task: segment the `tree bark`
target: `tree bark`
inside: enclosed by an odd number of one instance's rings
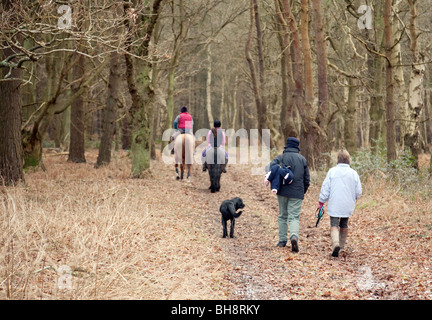
[[[207,114],[209,122],[209,128],[213,127],[214,120],[213,115],[211,101],[211,95],[212,69],[212,63],[211,50],[211,46],[210,43],[207,47],[207,55],[208,61],[207,68],[206,89],[206,106]]]
[[[260,97],[259,101],[258,110],[258,132],[261,137],[263,130],[269,128],[268,122],[267,109],[267,104],[265,84],[265,70],[264,63],[263,44],[262,42],[263,38],[259,11],[258,4],[257,0],[252,0],[253,2],[254,12],[255,18],[254,18],[256,30],[257,38],[258,63],[259,77],[259,89],[258,93]],[[271,143],[272,145],[272,138]]]
[[[232,98],[232,113],[233,111],[231,126],[234,130],[237,128],[238,112],[238,100],[237,96],[238,88],[238,76],[236,73],[234,80],[234,84]]]
[[[257,79],[256,68],[250,52],[253,34],[254,16],[254,7],[253,0],[251,0],[250,5],[250,20],[249,31],[247,40],[245,48],[245,54],[247,62],[249,67],[251,79],[251,83],[254,94],[255,103],[257,110],[257,114],[259,113],[259,109],[261,105],[261,97],[259,91],[258,81]]]
[[[288,0],[283,0],[283,13],[291,32],[293,65],[293,70],[295,86],[294,97],[297,109],[302,120],[302,124],[300,136],[302,153],[308,162],[308,166],[312,169],[318,168],[322,165],[328,163],[328,158],[322,155],[323,141],[327,141],[327,136],[324,130],[317,124],[316,117],[312,109],[312,105],[305,101],[303,94],[303,84],[304,77],[310,77],[310,72],[303,68],[302,46],[300,41],[298,28]],[[302,35],[306,36],[306,31],[302,29]],[[307,25],[303,24],[301,28],[307,28]],[[309,48],[303,46],[303,52]],[[305,75],[305,70],[309,73]]]
[[[2,67],[0,86],[0,185],[15,185],[20,182],[24,182],[23,163],[23,153],[21,136],[22,114],[22,106],[20,88],[21,80],[4,80],[9,70]],[[10,78],[15,79],[21,79],[22,73],[22,69],[15,69],[11,71]],[[3,49],[3,56],[9,56],[14,53],[9,49]],[[2,53],[0,50],[0,58],[2,57]]]
[[[313,16],[313,22],[315,37],[315,42],[317,65],[318,91],[318,103],[317,124],[327,133],[329,106],[329,94],[327,68],[328,70],[327,51],[323,23],[323,8],[320,0],[312,0]]]
[[[292,70],[290,50],[291,46],[290,47],[289,29],[287,23],[282,14],[282,6],[279,0],[275,0],[275,5],[277,18],[279,29],[281,34],[280,39],[280,45],[282,53],[281,56],[281,72],[282,84],[281,95],[282,103],[280,116],[281,120],[281,129],[282,141],[285,142],[291,132],[295,132],[295,126],[293,117],[294,99],[292,99],[294,92],[294,82],[292,76]]]
[[[309,0],[301,0],[300,23],[299,30],[300,28],[302,50],[303,54],[304,68],[304,92],[305,112],[309,115],[307,116],[313,117],[313,111],[312,109],[314,97],[313,68],[312,61],[312,53],[310,44],[309,33]]]
[[[350,154],[353,154],[357,148],[356,121],[357,85],[357,80],[351,77],[348,80],[348,97],[346,105],[346,110],[344,114],[344,139],[345,147]]]
[[[130,110],[132,124],[131,133],[131,145],[132,161],[131,176],[134,178],[141,178],[144,171],[150,168],[151,142],[153,117],[153,104],[154,92],[150,76],[152,68],[152,62],[148,60],[139,60],[125,53],[126,71],[127,86],[132,99],[132,104]],[[125,21],[129,36],[126,42],[126,49],[130,52],[143,58],[148,57],[150,41],[157,21],[159,17],[161,4],[163,0],[154,0],[151,10],[149,15],[140,15],[138,21],[138,35],[144,39],[135,53],[132,44],[133,40],[131,35],[136,33],[132,31],[132,27],[127,19]],[[124,6],[125,16],[129,8],[129,4],[125,2]]]
[[[423,83],[425,71],[424,56],[419,52],[417,39],[419,35],[418,32],[416,20],[418,14],[417,11],[417,0],[408,0],[410,7],[410,43],[412,59],[411,74],[410,72],[408,109],[405,116],[406,118],[405,134],[403,138],[406,147],[409,147],[414,158],[414,162],[413,166],[418,169],[418,157],[422,150],[421,149],[419,126],[420,117],[424,106],[423,97],[424,88]]]
[[[386,66],[386,125],[387,133],[386,131],[387,153],[387,161],[390,162],[396,159],[397,155],[396,153],[396,149],[394,109],[394,83],[393,79],[394,75],[393,65],[391,64],[391,60],[393,41],[392,14],[392,0],[385,0],[384,15],[384,22],[385,52],[387,61]]]
[[[68,161],[76,163],[86,163],[85,154],[85,120],[84,116],[85,108],[84,99],[85,93],[79,95],[73,102],[71,106],[71,118],[70,137],[70,141]],[[72,86],[72,94],[76,94],[81,88],[84,81],[85,57],[81,54],[73,69],[73,80],[78,82]]]
[[[108,94],[106,106],[102,111],[102,133],[97,161],[95,167],[97,168],[101,166],[109,164],[111,159],[111,152],[113,139],[116,127],[116,120],[119,82],[120,78],[119,71],[119,55],[116,51],[111,54],[110,71],[108,85]]]
[[[370,81],[369,86],[373,92],[371,99],[369,113],[370,122],[369,133],[372,150],[374,152],[385,144],[385,113],[384,88],[385,60],[376,54],[369,51],[367,53],[368,58],[367,62]],[[376,2],[374,18],[375,32],[370,32],[365,28],[366,40],[374,51],[380,52],[384,46],[384,40],[383,1]],[[371,37],[374,33],[375,38]],[[381,140],[381,145],[378,144]]]

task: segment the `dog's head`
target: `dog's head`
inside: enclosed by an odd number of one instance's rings
[[[241,209],[245,207],[245,204],[244,204],[242,199],[238,197],[236,197],[231,200],[232,201],[234,205],[236,210],[239,209]]]

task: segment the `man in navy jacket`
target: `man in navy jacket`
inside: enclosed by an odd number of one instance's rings
[[[294,178],[291,184],[282,184],[277,193],[279,212],[278,220],[279,230],[279,241],[277,246],[284,247],[287,242],[288,224],[289,226],[290,238],[292,251],[298,252],[299,228],[299,221],[304,195],[308,190],[310,183],[310,178],[309,171],[306,159],[300,153],[299,140],[293,135],[288,138],[285,148],[282,154],[277,156],[266,168],[266,172],[274,165],[282,165],[289,166],[293,173]]]

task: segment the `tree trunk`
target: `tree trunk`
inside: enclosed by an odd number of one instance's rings
[[[211,92],[212,72],[212,62],[211,51],[211,47],[210,43],[207,47],[207,53],[208,61],[207,68],[206,89],[206,107],[209,124],[209,128],[213,127],[214,120],[212,111],[211,98]]]
[[[111,159],[111,152],[113,139],[116,127],[116,120],[119,82],[120,78],[119,71],[119,55],[116,51],[111,54],[110,70],[108,86],[108,94],[106,106],[102,111],[102,133],[97,161],[95,166],[96,168],[100,166],[109,164]]]
[[[23,163],[23,155],[21,135],[22,115],[22,105],[20,89],[21,80],[4,80],[9,70],[2,67],[0,86],[0,185],[15,185],[20,181],[24,182]],[[13,69],[9,78],[17,79],[21,79],[22,73],[22,69]],[[3,49],[3,53],[5,57],[12,55],[14,53],[9,49]],[[2,60],[2,53],[0,50],[0,60]]]
[[[22,69],[18,68],[10,70],[5,67],[0,69],[0,185],[17,185],[20,181],[24,182],[23,163],[23,150],[21,133],[22,119],[22,101],[20,89],[22,82]],[[0,50],[0,61],[12,56],[15,52],[9,48],[7,43],[4,43],[5,48]],[[9,11],[12,7],[12,1],[7,0],[3,0],[0,6],[0,10]],[[5,79],[10,71],[9,78],[14,80],[7,80]],[[14,62],[13,59],[9,62]],[[2,41],[0,43],[3,47]]]
[[[261,99],[257,77],[255,65],[253,61],[251,53],[250,54],[253,33],[254,17],[254,5],[253,0],[251,0],[250,5],[250,20],[249,31],[247,40],[245,48],[245,54],[247,62],[249,67],[251,79],[251,85],[253,90],[256,108],[257,110],[257,114],[259,114],[261,103]]]
[[[357,130],[356,121],[357,87],[357,80],[349,76],[348,81],[348,97],[346,105],[346,110],[344,114],[344,137],[345,147],[350,154],[352,154],[356,151],[357,147],[356,139],[357,141],[356,128]]]
[[[282,14],[282,9],[279,0],[275,0],[275,5],[278,24],[281,35],[280,40],[280,45],[282,53],[281,56],[281,66],[282,88],[281,96],[282,100],[281,111],[280,115],[281,121],[281,129],[282,141],[285,142],[291,132],[296,132],[293,116],[294,99],[292,99],[294,92],[294,82],[292,76],[292,71],[290,49],[289,29],[287,23]]]
[[[221,77],[221,99],[219,111],[219,115],[220,115],[219,119],[221,122],[223,127],[228,128],[227,125],[229,123],[228,116],[225,124],[224,120],[225,121],[224,115],[226,111],[225,104],[225,75],[224,77],[225,72],[224,72]]]
[[[404,138],[406,131],[406,123],[404,119],[406,115],[406,111],[408,110],[408,102],[407,89],[404,77],[404,70],[402,56],[401,42],[399,41],[393,46],[392,58],[392,62],[394,66],[394,79],[396,95],[396,108],[395,112],[396,116],[396,134],[396,140],[400,146],[404,147]],[[394,34],[395,39],[399,39],[404,32],[406,31],[399,21],[397,19],[395,22],[397,33]]]
[[[76,163],[82,163],[86,162],[85,155],[85,120],[84,116],[85,108],[84,99],[85,93],[78,96],[73,102],[71,106],[71,118],[70,137],[70,141],[68,161]],[[85,57],[81,54],[73,69],[73,80],[79,80],[79,82],[72,86],[72,94],[76,94],[80,89],[84,81]]]
[[[318,103],[317,124],[327,133],[329,106],[329,92],[327,74],[328,65],[327,56],[327,52],[324,31],[322,19],[323,19],[323,8],[320,0],[312,0],[313,14],[313,22],[315,37],[315,41],[317,65],[318,91]],[[327,151],[329,150],[329,146],[327,146]]]
[[[231,126],[234,130],[237,128],[238,108],[237,94],[238,88],[238,75],[236,74],[234,79],[234,83],[232,99],[232,106],[233,112]]]
[[[253,4],[255,18],[254,18],[257,36],[258,65],[259,75],[259,89],[258,93],[260,97],[259,100],[259,105],[257,105],[258,117],[258,128],[259,136],[262,136],[263,130],[269,128],[267,112],[267,102],[265,84],[265,76],[264,59],[262,38],[263,38],[261,25],[258,5],[257,0],[252,0]],[[270,140],[271,147],[273,144],[273,140],[270,135],[271,141]]]
[[[385,143],[384,134],[385,136],[385,120],[384,89],[385,60],[374,53],[368,51],[368,60],[367,62],[370,80],[369,86],[373,92],[371,99],[369,112],[370,124],[369,133],[372,150],[374,152]],[[375,28],[375,38],[373,39],[368,29],[365,29],[366,35],[366,41],[371,44],[372,49],[379,52],[382,50],[384,41],[383,1],[378,1],[375,6],[374,22]],[[382,145],[378,145],[379,141],[381,141]]]
[[[153,115],[153,106],[154,92],[150,76],[152,68],[152,62],[147,59],[143,61],[135,58],[128,54],[125,54],[126,70],[126,77],[129,91],[132,101],[130,112],[132,122],[131,135],[131,143],[132,163],[131,174],[133,178],[141,178],[144,171],[150,168],[150,162]],[[134,40],[130,37],[136,33],[132,31],[128,20],[124,20],[128,29],[129,37],[126,42],[126,49],[130,52],[144,58],[149,56],[149,47],[155,25],[159,17],[160,8],[163,0],[154,0],[150,15],[141,15],[138,20],[138,36],[142,36],[143,40],[135,53],[131,45]],[[129,3],[124,3],[125,16],[129,8]]]
[[[303,54],[304,68],[304,93],[305,111],[307,115],[312,118],[313,116],[313,109],[312,109],[314,97],[313,69],[312,60],[312,53],[310,44],[309,33],[309,0],[301,0],[300,23],[299,30],[300,28],[302,50]]]
[[[417,14],[416,0],[408,0],[410,7],[410,44],[411,48],[412,62],[409,85],[409,92],[408,109],[406,112],[406,131],[404,137],[404,142],[406,147],[409,147],[414,158],[414,167],[418,169],[418,157],[421,152],[421,148],[419,126],[420,117],[424,106],[423,97],[424,88],[423,83],[425,71],[424,56],[418,51],[418,33],[416,20]]]
[[[391,59],[393,43],[392,13],[392,0],[385,0],[384,17],[384,23],[385,27],[384,31],[385,43],[385,52],[387,61],[386,66],[386,125],[387,133],[386,131],[387,153],[387,161],[390,162],[396,159],[397,155],[396,153],[396,149],[394,109],[394,81],[393,83],[394,73],[393,66],[391,63]]]
[[[122,136],[121,141],[123,150],[130,150],[131,146],[131,119],[129,111],[125,111],[127,112],[123,118],[121,124],[122,132]]]
[[[310,168],[313,169],[319,168],[323,164],[327,164],[328,160],[327,158],[323,157],[321,150],[323,146],[322,141],[326,141],[327,137],[326,134],[316,121],[316,115],[313,114],[312,106],[305,102],[303,96],[303,76],[305,71],[303,67],[302,47],[300,42],[298,28],[288,0],[283,0],[283,13],[291,32],[292,42],[293,70],[295,86],[294,97],[297,109],[300,115],[302,122],[301,135],[301,150],[307,161]],[[304,23],[301,28],[308,28]],[[306,30],[302,30],[302,34],[306,34]],[[310,74],[304,76],[306,77],[310,76]]]

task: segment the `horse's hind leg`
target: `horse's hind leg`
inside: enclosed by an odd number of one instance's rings
[[[176,179],[179,180],[180,179],[179,175],[178,166],[177,164],[175,165],[176,171]]]
[[[188,172],[187,170],[187,181],[189,182],[190,175],[191,167],[189,164],[187,167]]]

